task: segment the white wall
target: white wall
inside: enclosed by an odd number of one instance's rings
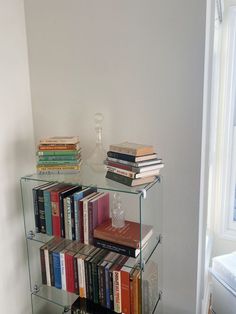
[[[25,27],[24,6],[23,0],[0,0],[0,101],[0,123],[1,127],[0,138],[0,145],[1,149],[0,160],[0,188],[1,192],[0,197],[1,208],[0,213],[0,234],[1,242],[0,249],[1,253],[0,266],[0,299],[1,311],[5,311],[8,313],[30,313],[30,296],[28,292],[28,276],[23,224],[23,217],[21,205],[20,188],[19,177],[25,174],[33,172],[34,158],[34,145],[33,136],[32,113],[30,95],[28,65]]]
[[[80,134],[84,159],[93,145],[94,138],[93,121],[93,113],[100,111],[104,113],[104,142],[107,147],[111,143],[127,140],[154,144],[159,156],[163,157],[166,165],[163,173],[165,178],[164,195],[164,313],[177,314],[188,314],[195,313],[196,299],[199,199],[202,115],[204,46],[205,28],[205,0],[158,1],[154,0],[121,0],[117,1],[99,0],[43,0],[37,1],[25,0],[29,49],[34,124],[36,140],[45,135],[68,134]]]

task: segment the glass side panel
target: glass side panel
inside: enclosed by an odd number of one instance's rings
[[[162,242],[162,227],[163,223],[162,204],[163,200],[162,198],[163,180],[162,177],[159,186],[154,185],[148,189],[146,194],[144,197],[140,197],[140,220],[141,238],[140,240],[144,247],[147,240],[147,236],[150,229],[152,234],[148,242],[148,246],[141,251],[140,257],[143,262],[143,272],[141,273],[142,291],[142,313],[161,313],[160,310],[161,304],[159,304],[159,298],[162,285],[162,245],[158,244]]]
[[[48,182],[54,181],[59,182],[65,182],[75,184],[80,184],[84,186],[96,186],[103,190],[123,192],[124,193],[139,194],[141,189],[148,189],[152,184],[141,185],[136,187],[130,187],[111,180],[106,178],[105,179],[106,172],[96,172],[92,171],[89,167],[83,166],[80,173],[76,174],[70,174],[48,175],[43,175],[35,174],[29,175],[22,177],[22,179],[29,180]],[[160,180],[156,178],[155,183]]]

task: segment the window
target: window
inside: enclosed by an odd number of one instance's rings
[[[216,206],[221,214],[217,216],[218,224],[220,228],[220,232],[224,237],[236,239],[236,109],[235,111],[236,103],[236,6],[232,6],[227,9],[225,16],[222,36],[221,67],[219,97],[219,102],[217,144],[216,171],[216,197],[217,201]]]

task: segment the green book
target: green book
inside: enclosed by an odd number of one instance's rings
[[[80,152],[80,150],[39,150],[37,153],[38,156],[49,156],[66,155],[78,155]]]

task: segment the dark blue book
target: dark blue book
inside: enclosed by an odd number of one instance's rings
[[[52,251],[53,263],[54,283],[54,286],[59,289],[63,288],[62,287],[61,272],[60,256],[60,253],[65,247],[71,243],[71,240],[67,239],[64,239],[60,245],[56,247],[56,249]]]

